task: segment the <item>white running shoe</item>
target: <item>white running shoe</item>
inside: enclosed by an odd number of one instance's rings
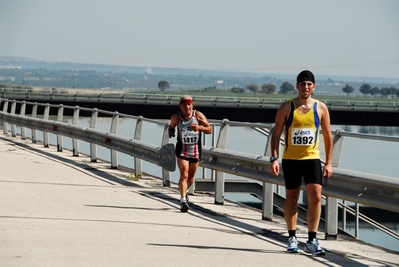
[[[292,237],[289,237],[288,241],[287,252],[292,253],[298,253],[298,242],[295,236],[290,236]]]
[[[310,253],[312,253],[314,255],[319,255],[324,256],[325,254],[325,250],[320,247],[319,242],[317,238],[314,238],[311,242],[307,241],[304,247],[304,251]]]

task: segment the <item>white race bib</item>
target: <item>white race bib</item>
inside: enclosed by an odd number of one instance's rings
[[[291,145],[294,146],[306,146],[313,145],[315,140],[313,139],[315,138],[314,129],[310,128],[292,128],[291,133]]]
[[[195,132],[190,130],[187,130],[187,128],[183,128],[182,131],[182,143],[185,144],[194,144],[198,143],[199,137],[199,132]]]

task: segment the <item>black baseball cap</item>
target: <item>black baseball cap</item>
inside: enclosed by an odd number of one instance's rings
[[[311,71],[307,70],[304,70],[298,74],[297,79],[297,83],[299,83],[303,81],[309,81],[313,83],[315,83],[315,79],[313,73]]]

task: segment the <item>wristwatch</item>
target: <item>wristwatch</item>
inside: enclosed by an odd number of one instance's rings
[[[270,160],[270,164],[271,163],[275,161],[278,160],[278,157],[271,156],[269,160]]]

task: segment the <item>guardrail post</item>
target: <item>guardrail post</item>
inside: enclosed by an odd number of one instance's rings
[[[344,143],[344,136],[340,135],[340,132],[345,130],[339,129],[335,131],[333,138],[333,144],[332,163],[332,167],[339,167]]]
[[[269,183],[263,182],[262,195],[262,220],[273,220],[273,185]],[[271,137],[273,134],[275,127],[274,123],[269,131],[269,134],[267,140],[264,154],[267,158],[271,156]]]
[[[195,193],[195,189],[196,179],[194,179],[194,181],[192,185],[188,190],[189,195],[190,194],[194,194]],[[212,147],[214,147],[214,139],[215,133],[214,128],[215,128],[213,124],[209,125],[212,129],[211,140],[212,138]],[[203,134],[203,146],[207,146],[208,140],[208,136],[205,134]],[[201,179],[207,178],[206,177],[206,168],[204,167],[202,167],[202,175]],[[214,170],[210,169],[209,169],[211,173],[211,181],[214,181]],[[201,164],[200,165],[201,167]]]
[[[21,104],[20,110],[20,114],[21,116],[25,116],[26,108],[26,103],[24,100]],[[22,140],[26,140],[26,128],[23,126],[21,126],[21,138]]]
[[[119,114],[118,112],[114,112],[113,117],[111,123],[110,133],[116,134],[118,125]],[[111,169],[117,169],[118,167],[118,155],[116,150],[112,149],[111,150]]]
[[[32,108],[32,118],[36,118],[37,116],[37,112],[38,106],[37,102],[35,102]],[[32,143],[37,143],[37,130],[33,128],[31,129],[32,133]]]
[[[275,125],[273,124],[269,131],[264,155],[268,158],[271,156],[271,138],[273,134],[275,127]],[[280,136],[280,144],[278,148],[278,155],[281,159],[282,152],[281,151],[284,146],[284,138],[283,140]],[[278,185],[276,185],[276,193],[279,194],[280,194],[280,186]],[[269,200],[273,203],[273,199]]]
[[[208,138],[206,134],[204,134],[203,137],[203,145],[206,146],[207,146]],[[206,176],[206,168],[202,167],[202,177],[200,178],[205,178]],[[211,125],[212,129],[212,136],[214,136],[214,127],[215,126]],[[191,192],[189,193],[194,193],[195,190],[194,190]],[[195,179],[194,182],[195,184]]]
[[[326,221],[325,230],[325,239],[336,239],[338,234],[338,200],[335,198],[326,196],[326,200],[325,221]],[[333,148],[332,167],[339,167],[340,162],[345,138],[339,134],[344,130],[339,129],[335,131],[333,139]]]
[[[78,125],[80,109],[79,106],[75,106],[73,113],[72,124],[74,125]],[[72,138],[73,153],[73,157],[74,156],[78,157],[79,155],[79,146],[78,139],[74,138]]]
[[[325,211],[325,239],[332,239],[336,240],[337,239],[338,231],[338,202],[337,198],[335,198],[327,196],[326,198]]]
[[[215,204],[224,204],[224,187],[225,173],[220,171],[216,171],[215,190]],[[216,147],[218,148],[225,149],[226,147],[227,138],[229,126],[228,121],[228,119],[223,119],[222,124],[220,127],[220,129]]]
[[[358,240],[359,236],[359,216],[360,218],[359,209],[359,203],[355,203],[355,236]]]
[[[3,123],[3,132],[4,134],[8,134],[8,124],[5,120]],[[9,102],[7,98],[4,102],[3,107],[3,112],[7,113],[8,109],[8,102]],[[4,91],[3,92],[4,94]]]
[[[97,108],[94,108],[92,112],[90,123],[90,128],[95,129],[97,124],[98,110]],[[97,162],[97,148],[96,144],[90,143],[90,152],[91,162]]]
[[[164,168],[162,168],[162,174],[163,182],[163,186],[167,186],[170,187],[170,172]],[[168,127],[169,129],[169,124],[165,124],[163,133],[161,145],[165,145],[169,143],[169,134]],[[193,183],[192,187],[194,187],[194,184],[196,183]]]
[[[9,113],[14,114],[15,114],[16,110],[16,100],[13,100],[11,106],[11,112]],[[12,137],[16,137],[16,124],[11,124],[11,131]]]
[[[211,136],[212,138],[211,142],[211,146],[214,147],[216,146],[215,135],[215,125],[212,125],[212,132]],[[217,172],[211,169],[210,172],[211,170],[211,181],[215,181],[215,173]],[[205,178],[205,175],[204,176]]]
[[[273,219],[273,184],[265,182],[263,182],[262,193],[262,197],[263,201],[262,202],[262,220],[268,220],[272,221]]]
[[[43,118],[44,120],[48,120],[49,118],[50,108],[50,104],[47,103],[45,106],[44,111]],[[43,132],[43,139],[44,147],[49,147],[49,133],[44,131]]]
[[[271,155],[271,138],[273,134],[275,127],[275,125],[273,124],[269,131],[269,132],[267,140],[264,154],[266,157],[270,157]]]
[[[143,124],[143,117],[141,116],[139,116],[136,122],[135,132],[134,135],[134,139],[139,141],[141,140]],[[135,175],[137,179],[140,179],[142,176],[142,160],[139,158],[135,157],[134,160],[134,165]]]
[[[347,211],[346,200],[342,200],[342,209],[341,213],[342,217],[342,225],[341,227],[343,231],[346,231],[346,213]]]
[[[62,152],[63,150],[63,136],[58,134],[57,135],[57,150],[58,152]],[[63,104],[60,104],[58,108],[57,119],[57,121],[62,122],[63,120],[63,116],[64,108]]]

